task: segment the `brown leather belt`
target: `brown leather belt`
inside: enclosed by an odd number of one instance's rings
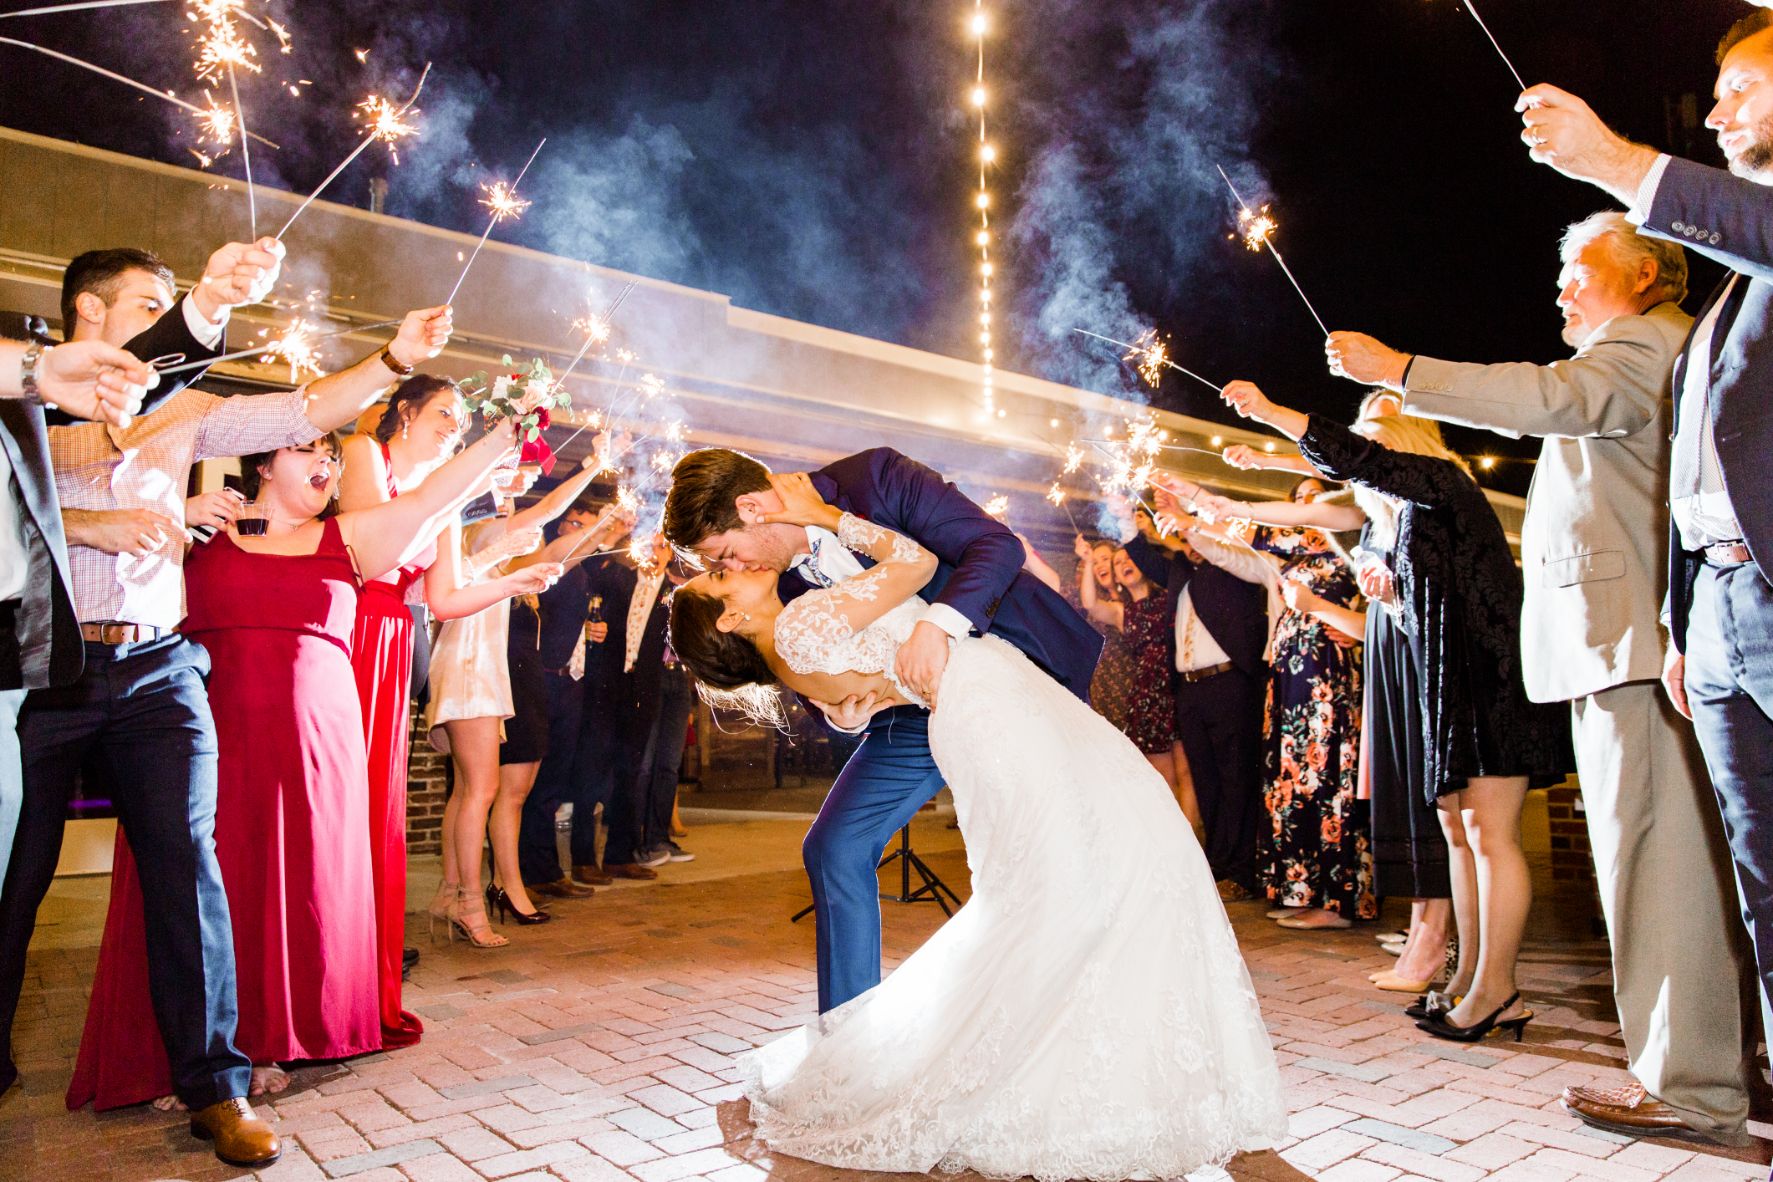
[[[127,623],[104,622],[81,624],[81,636],[86,642],[110,646],[140,643],[157,640],[168,634],[168,630],[153,626]]]
[[[1201,669],[1189,671],[1181,671],[1180,675],[1183,681],[1191,683],[1199,682],[1230,671],[1235,668],[1234,662],[1227,661],[1217,665]]]
[[[1732,567],[1742,565],[1752,561],[1752,556],[1744,541],[1733,541],[1716,543],[1706,546],[1703,551],[1705,563],[1715,567]]]

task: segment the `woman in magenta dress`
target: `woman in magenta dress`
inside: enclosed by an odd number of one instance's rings
[[[372,890],[372,859],[365,815],[370,780],[349,649],[362,579],[393,569],[479,488],[510,445],[511,429],[501,426],[441,470],[415,495],[370,510],[330,517],[340,450],[335,436],[245,460],[247,486],[268,529],[262,537],[219,534],[187,559],[187,635],[208,650],[219,759],[215,844],[229,903],[237,964],[238,1046],[254,1063],[254,1091],[279,1089],[281,1061],[340,1058],[382,1048],[374,916],[364,905]],[[172,1089],[161,1040],[141,1034],[154,1029],[147,986],[141,896],[128,847],[120,833],[104,940],[68,1104],[109,1108],[166,1096]]]

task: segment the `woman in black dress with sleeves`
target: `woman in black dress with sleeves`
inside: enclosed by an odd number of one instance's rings
[[[1522,1005],[1514,980],[1515,964],[1532,892],[1519,834],[1520,810],[1530,781],[1557,782],[1573,765],[1567,720],[1557,708],[1528,702],[1521,679],[1519,622],[1523,585],[1502,529],[1486,497],[1457,458],[1399,452],[1335,423],[1275,405],[1251,382],[1232,382],[1223,395],[1241,415],[1264,422],[1299,442],[1302,455],[1326,475],[1379,495],[1375,509],[1394,518],[1393,574],[1400,622],[1420,643],[1425,792],[1435,801],[1450,848],[1461,962],[1447,992],[1465,997],[1454,1009],[1418,1023],[1438,1036],[1473,1041],[1498,1026],[1518,1032],[1532,1014]],[[1362,427],[1382,435],[1384,419]]]

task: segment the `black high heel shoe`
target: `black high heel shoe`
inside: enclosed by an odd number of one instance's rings
[[[1470,1026],[1459,1026],[1449,1021],[1445,1012],[1417,1021],[1418,1028],[1436,1037],[1457,1042],[1474,1043],[1482,1040],[1496,1030],[1512,1031],[1516,1042],[1522,1041],[1525,1026],[1534,1016],[1531,1011],[1504,1021],[1499,1021],[1500,1015],[1521,998],[1518,990],[1492,1013]]]
[[[496,910],[501,923],[505,922],[507,917],[514,918],[519,925],[528,926],[549,922],[552,918],[550,913],[539,909],[533,912],[526,913],[517,909],[506,892],[494,883],[486,886],[485,895],[489,914]]]

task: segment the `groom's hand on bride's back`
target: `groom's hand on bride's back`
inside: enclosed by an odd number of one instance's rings
[[[928,619],[919,621],[896,655],[895,670],[900,682],[923,699],[932,711],[936,708],[938,691],[950,652],[950,636]]]

